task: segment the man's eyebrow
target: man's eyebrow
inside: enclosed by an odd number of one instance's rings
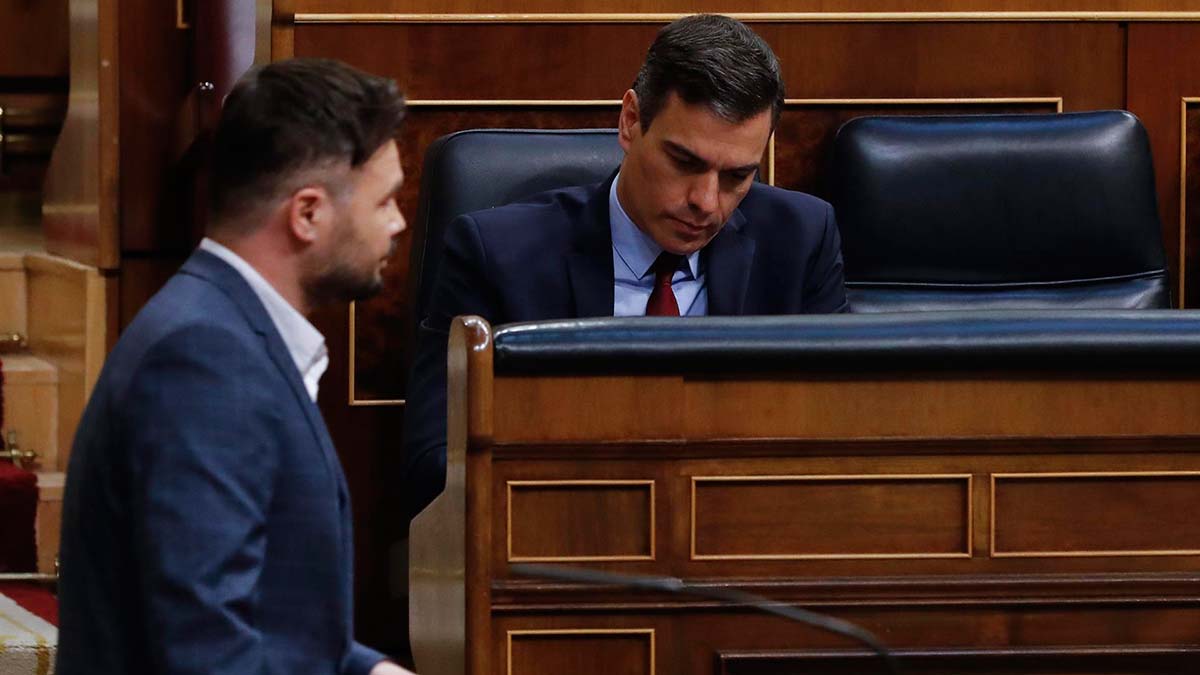
[[[682,155],[685,160],[696,163],[708,166],[709,162],[679,143],[669,140],[664,140],[663,143],[676,154]]]
[[[404,181],[404,176],[401,176],[394,184],[388,194],[392,196],[399,197]]]
[[[712,166],[709,162],[679,143],[669,140],[664,140],[663,143],[673,152],[679,155],[686,161],[699,164],[706,166]],[[757,170],[760,166],[759,161],[745,165],[722,170],[723,173],[728,173],[751,172]]]

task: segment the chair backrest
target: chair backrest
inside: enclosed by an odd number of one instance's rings
[[[1050,115],[988,115],[912,117],[867,117],[850,120],[839,130],[834,149],[833,199],[842,237],[848,293],[853,312],[1009,308],[1166,308],[1171,303],[1148,137],[1137,119],[1124,110]]]
[[[421,320],[427,312],[441,256],[445,229],[452,220],[462,214],[506,204],[551,189],[599,182],[607,178],[619,165],[623,157],[615,129],[555,130],[481,129],[457,132],[442,137],[431,144],[425,155],[417,216],[414,223],[408,287],[412,293],[413,325]]]

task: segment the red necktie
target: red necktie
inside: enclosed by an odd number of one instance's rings
[[[680,316],[679,309],[676,298],[671,286],[672,277],[679,266],[681,256],[663,251],[651,267],[655,273],[654,287],[647,304],[645,314],[649,316]]]

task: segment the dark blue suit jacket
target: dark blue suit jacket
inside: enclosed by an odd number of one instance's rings
[[[62,529],[58,674],[152,674],[365,673],[383,657],[352,639],[352,540],[348,494],[341,467],[317,407],[311,401],[287,349],[261,302],[241,276],[219,258],[199,250],[135,318],[110,354],[78,428],[67,475]]]
[[[446,427],[446,351],[449,323],[456,315],[478,314],[494,324],[550,319],[612,316],[614,301],[614,274],[608,201],[612,178],[602,184],[548,191],[523,202],[461,216],[447,227],[444,253],[428,313],[418,330],[418,350],[408,388],[405,433],[408,508],[410,517],[424,508],[444,488]],[[847,311],[840,239],[831,205],[813,196],[755,183],[725,226],[704,248],[709,315],[772,315]]]

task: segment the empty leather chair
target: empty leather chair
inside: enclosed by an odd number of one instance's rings
[[[1054,115],[993,115],[857,118],[843,125],[835,142],[832,198],[841,230],[849,300],[854,312],[909,311],[949,309],[1111,308],[1120,309],[1170,307],[1167,266],[1158,215],[1150,149],[1146,133],[1135,116],[1120,110]]]

